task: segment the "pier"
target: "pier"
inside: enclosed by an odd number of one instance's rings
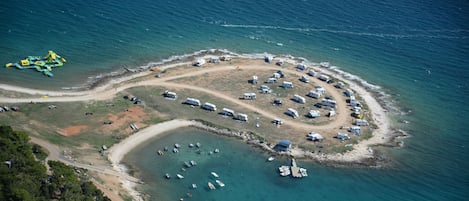
[[[300,173],[300,168],[298,167],[294,158],[292,158],[291,161],[291,175],[296,178],[300,178],[304,176]]]
[[[299,178],[306,177],[307,175],[307,170],[304,168],[298,167],[294,158],[292,158],[291,161],[291,166],[283,166],[279,167],[280,175],[282,176],[286,176],[290,175],[295,178]]]

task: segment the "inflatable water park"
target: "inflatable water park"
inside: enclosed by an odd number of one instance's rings
[[[63,66],[66,61],[66,59],[60,56],[53,51],[49,50],[47,55],[43,57],[39,56],[28,56],[27,58],[23,59],[18,63],[10,63],[6,64],[6,68],[15,67],[18,69],[35,69],[39,72],[41,72],[45,75],[50,77],[54,76],[52,72],[51,72],[53,68]]]

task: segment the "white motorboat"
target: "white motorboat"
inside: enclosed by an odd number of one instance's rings
[[[219,149],[215,149],[214,152],[215,153],[219,153]]]
[[[175,175],[180,179],[185,179],[183,178],[185,177],[180,174]]]
[[[225,187],[225,184],[219,180],[215,180],[217,184],[221,187]]]
[[[307,171],[308,170],[304,168],[300,168],[299,170],[302,177],[304,177],[308,176]]]
[[[215,177],[215,178],[219,178],[219,175],[217,173],[213,172],[211,172],[211,175]]]
[[[197,165],[197,164],[193,159],[192,161],[191,159],[190,164],[193,166]]]
[[[272,157],[270,157],[266,160],[270,162],[274,160],[275,160],[275,158],[271,156]]]
[[[210,182],[208,182],[208,185],[211,190],[215,190],[217,188]]]
[[[165,177],[166,179],[170,179],[172,177],[167,173],[166,172]]]
[[[193,189],[196,189],[197,187],[197,185],[193,183],[192,186]]]
[[[281,176],[287,176],[291,174],[290,167],[288,166],[281,166],[280,168],[279,166],[279,171]]]

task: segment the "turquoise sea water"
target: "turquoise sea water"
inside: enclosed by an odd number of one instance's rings
[[[228,175],[226,192],[195,192],[193,199],[206,200],[344,200],[467,200],[469,184],[468,139],[465,125],[469,110],[467,106],[469,69],[469,3],[463,0],[447,1],[312,1],[308,0],[298,1],[244,1],[207,0],[191,1],[156,1],[144,0],[117,2],[113,1],[68,1],[46,0],[39,2],[30,0],[18,1],[0,1],[0,64],[17,61],[26,55],[44,55],[50,48],[70,61],[62,68],[54,70],[55,78],[47,78],[36,72],[0,68],[0,82],[28,87],[57,89],[82,85],[91,77],[128,67],[135,67],[175,56],[194,52],[202,49],[221,48],[240,53],[258,53],[289,54],[315,62],[328,61],[342,69],[381,87],[404,113],[402,118],[410,121],[409,125],[396,125],[410,132],[412,137],[406,140],[405,148],[389,151],[395,164],[392,169],[378,170],[360,169],[339,169],[304,163],[310,171],[310,177],[299,182],[272,177],[275,171],[265,166],[263,155],[257,155],[248,147],[233,141],[225,142],[237,153],[222,151],[226,156],[243,165],[237,170],[221,169],[219,174]],[[167,183],[164,188],[171,190],[160,191],[154,186],[155,197],[163,196],[170,200],[178,199],[187,189],[179,191],[180,185],[176,183]],[[149,171],[160,164],[144,164],[150,160],[144,157],[144,153],[154,153],[154,147],[142,148],[142,155],[131,155],[139,169],[148,170],[144,174],[159,174]],[[202,144],[210,144],[221,140],[213,135],[200,135]],[[243,190],[230,197],[228,186],[236,186]],[[210,160],[207,164],[211,166],[218,161],[221,167],[227,162],[222,160]],[[165,138],[153,143],[174,143]],[[246,171],[247,177],[236,177],[240,171]],[[207,176],[201,171],[196,180]],[[188,133],[172,135],[179,139]],[[248,163],[251,170],[244,169]]]

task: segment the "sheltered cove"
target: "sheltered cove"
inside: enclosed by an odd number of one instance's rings
[[[371,122],[377,125],[377,129],[374,129],[372,137],[353,145],[353,150],[343,153],[332,154],[312,153],[297,147],[292,149],[288,154],[297,157],[308,157],[324,163],[347,164],[353,164],[376,165],[376,159],[370,147],[379,144],[385,144],[391,141],[392,137],[389,122],[386,111],[370,92],[366,90],[364,86],[356,81],[350,80],[345,75],[334,71],[334,69],[321,67],[320,72],[340,79],[347,84],[361,97],[370,110],[372,117]],[[74,92],[57,92],[37,91],[25,89],[17,90],[32,94],[40,94],[49,95],[48,99],[36,98],[19,99],[17,98],[0,98],[0,102],[57,102],[64,101],[68,102],[94,100],[106,100],[114,97],[117,92],[125,90],[132,87],[153,85],[163,87],[176,87],[183,88],[189,85],[186,85],[173,83],[169,84],[165,83],[166,80],[172,80],[168,77],[154,78],[155,73],[159,75],[165,70],[183,65],[187,65],[187,61],[174,64],[155,66],[151,68],[151,71],[144,71],[134,74],[129,77],[122,77],[106,84],[97,87],[88,91]],[[242,131],[237,131],[230,129],[221,129],[213,127],[209,122],[205,123],[188,120],[172,120],[172,121],[145,128],[110,148],[108,157],[115,169],[121,171],[119,167],[119,162],[125,154],[141,142],[157,135],[163,131],[162,126],[170,124],[172,125],[169,130],[187,126],[193,126],[221,134],[240,137],[248,142],[262,147],[267,150],[272,150],[272,141],[266,141],[258,139],[253,133]],[[211,66],[203,71],[204,65],[200,70],[196,67],[189,67],[194,71],[192,76],[213,72],[222,67],[230,70],[249,69],[249,66],[235,66],[221,62],[223,63],[206,64]],[[245,105],[244,108],[248,110],[253,109],[261,115],[271,119],[273,114],[257,109],[253,106]],[[258,62],[264,58],[245,58],[241,55],[228,55],[233,59],[245,60],[248,64],[251,60]],[[276,57],[280,60],[291,65],[295,65],[302,62],[290,57]],[[294,120],[286,120],[284,125],[301,125],[295,124]],[[309,131],[316,125],[304,125],[303,129]],[[232,102],[236,102],[236,99],[227,95],[224,99]],[[146,76],[150,78],[133,82],[132,79]],[[201,58],[210,59],[214,55],[197,55]],[[199,89],[193,85],[190,89],[198,91]],[[270,64],[274,68],[285,68],[277,66]],[[8,86],[0,86],[8,91]],[[189,57],[188,61],[196,59]],[[319,125],[315,127],[325,127],[327,126]],[[295,69],[286,70],[284,71],[295,71]],[[113,86],[115,90],[108,90],[112,88]],[[288,118],[283,115],[282,118]],[[319,68],[317,64],[315,68]],[[202,71],[197,75],[198,71]],[[173,79],[177,79],[176,75]]]

